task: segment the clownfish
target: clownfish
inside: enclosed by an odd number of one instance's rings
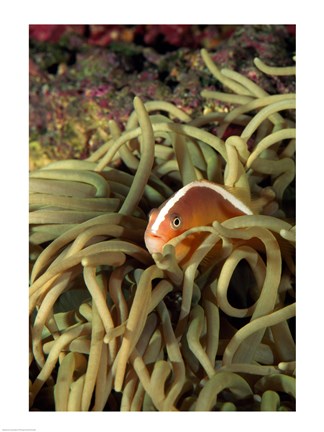
[[[156,253],[161,253],[164,245],[173,238],[178,236],[189,229],[195,227],[211,225],[215,221],[222,222],[230,218],[242,215],[251,215],[255,213],[240,199],[232,193],[224,186],[205,180],[197,180],[186,185],[169,198],[166,202],[162,204],[159,208],[151,210],[147,227],[145,233],[144,238],[147,249],[151,254]],[[181,243],[176,246],[176,257],[179,262],[188,253],[192,253],[206,236],[206,233],[188,235]]]

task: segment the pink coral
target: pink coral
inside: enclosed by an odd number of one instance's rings
[[[83,34],[85,25],[29,25],[29,34],[30,38],[42,42],[58,42],[61,37],[67,30],[71,30],[76,33]]]

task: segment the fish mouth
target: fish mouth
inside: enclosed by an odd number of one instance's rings
[[[150,233],[145,233],[144,239],[146,247],[150,253],[150,254],[157,253],[162,253],[162,249],[165,243],[165,240],[160,236]]]

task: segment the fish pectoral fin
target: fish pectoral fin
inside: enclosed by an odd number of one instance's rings
[[[219,258],[221,253],[222,247],[222,242],[218,241],[202,260],[200,264],[201,268],[205,271],[208,268],[213,266],[219,260],[216,258]]]

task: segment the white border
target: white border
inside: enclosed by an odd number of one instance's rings
[[[123,2],[91,1],[60,1],[14,1],[1,3],[0,9],[2,20],[0,29],[1,53],[0,79],[2,91],[1,96],[1,225],[2,229],[1,256],[1,299],[0,432],[7,428],[11,430],[33,428],[37,431],[77,430],[81,432],[91,430],[104,431],[108,429],[152,431],[184,429],[191,432],[210,424],[223,430],[257,431],[290,430],[315,424],[322,411],[322,349],[323,283],[323,234],[321,217],[322,197],[321,193],[323,162],[322,101],[322,20],[321,3],[314,0],[304,2],[273,0],[260,7],[260,1],[245,1],[233,0],[229,3],[218,3],[214,1],[176,3],[169,0],[161,2],[124,0]],[[297,261],[297,285],[298,293],[297,336],[298,363],[297,390],[297,413],[291,413],[99,413],[29,413],[27,396],[27,324],[28,296],[26,283],[28,278],[27,256],[28,250],[28,228],[27,223],[28,201],[28,24],[40,24],[121,23],[168,23],[239,24],[267,23],[272,24],[297,23],[298,133],[297,218],[298,222]]]

